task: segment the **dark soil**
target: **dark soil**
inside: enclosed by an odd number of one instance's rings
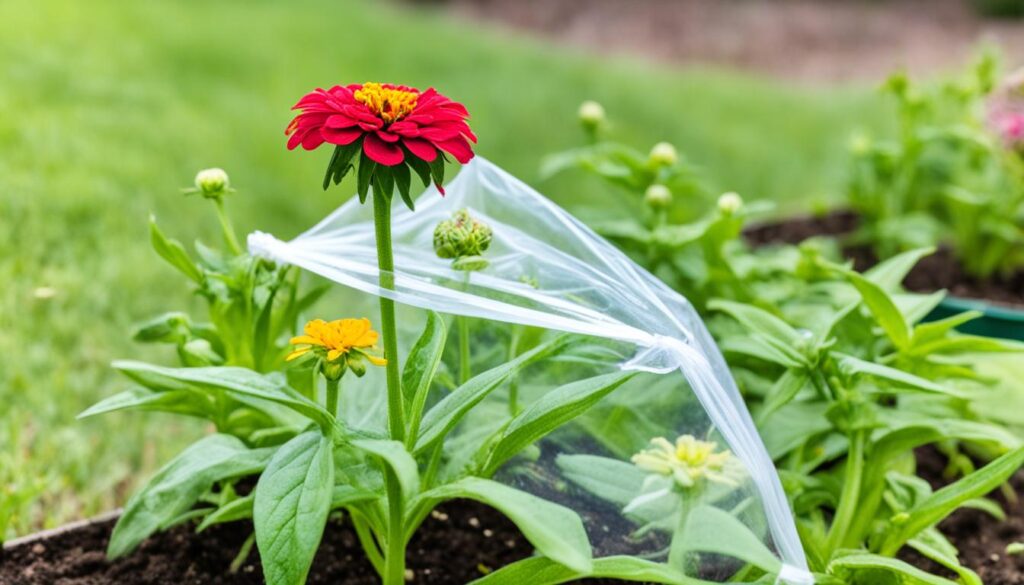
[[[939,525],[940,529],[959,550],[961,564],[974,570],[986,585],[1024,585],[1024,554],[1009,555],[1006,551],[1007,546],[1014,543],[1024,543],[1024,504],[1018,500],[1008,501],[1002,492],[998,490],[989,495],[1002,505],[1007,515],[1006,521],[1001,521],[981,511],[970,509],[960,509]],[[919,475],[930,481],[935,489],[950,482],[942,476],[947,460],[933,448],[924,448],[917,451]],[[955,580],[955,575],[932,561],[906,549],[900,556],[905,560],[927,571]],[[1024,469],[1012,479],[1011,484],[1016,494],[1024,494]]]
[[[903,284],[909,290],[917,292],[930,292],[946,288],[952,296],[984,300],[994,303],[1024,308],[1024,271],[1019,271],[1007,277],[996,276],[988,280],[980,280],[966,275],[950,249],[941,247],[937,252],[922,259],[909,273]],[[819,216],[796,218],[777,223],[756,226],[744,232],[747,241],[756,246],[777,243],[795,244],[814,236],[833,236],[841,238],[854,232],[859,226],[858,216],[850,212],[842,211]],[[865,270],[877,263],[877,257],[866,246],[848,246],[844,248],[845,256],[853,260],[857,270]]]
[[[973,55],[980,40],[990,41],[1002,48],[1010,66],[1019,65],[1024,54],[1024,20],[986,18],[974,6],[984,0],[637,0],[446,0],[446,10],[466,19],[490,22],[543,37],[590,52],[639,55],[674,64],[712,64],[804,81],[821,82],[864,80],[875,82],[897,69],[906,69],[916,75],[929,75],[960,66]]]
[[[4,550],[0,559],[0,585],[255,585],[264,583],[256,547],[237,573],[229,573],[228,568],[252,530],[250,522],[238,522],[214,527],[197,535],[191,525],[178,527],[150,538],[133,555],[111,562],[106,561],[104,551],[114,522],[110,520],[93,524],[38,542],[25,544]],[[409,546],[409,567],[413,572],[412,585],[460,585],[478,578],[487,572],[531,555],[533,550],[512,523],[495,510],[470,501],[457,501],[440,506],[424,524]],[[330,521],[308,579],[309,585],[378,585],[380,580],[363,554],[354,531],[344,522]],[[620,583],[614,580],[584,580],[577,583],[592,585]]]

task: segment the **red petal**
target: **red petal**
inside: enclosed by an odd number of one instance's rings
[[[350,144],[365,133],[359,128],[348,128],[336,129],[324,127],[320,132],[323,138],[329,143],[342,146]]]
[[[371,133],[366,135],[363,145],[363,150],[368,157],[378,163],[387,166],[394,166],[404,161],[404,154],[401,148],[398,144],[383,142],[376,133]]]
[[[357,121],[345,115],[340,114],[336,114],[328,117],[324,123],[324,127],[337,129],[348,128],[355,126]]]
[[[403,143],[409,150],[412,154],[427,162],[433,162],[437,156],[437,149],[433,144],[425,140],[414,138],[405,138]]]
[[[379,137],[384,141],[389,143],[393,143],[398,141],[400,137],[399,136],[388,131],[379,130],[375,133]]]
[[[467,140],[461,136],[455,139],[435,143],[435,146],[451,154],[462,164],[466,164],[473,158],[474,154]]]
[[[320,146],[325,141],[321,133],[314,130],[312,130],[305,135],[302,140],[302,147],[306,150],[313,150]]]

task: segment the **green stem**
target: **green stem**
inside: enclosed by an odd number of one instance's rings
[[[471,358],[469,341],[470,331],[468,318],[460,315],[456,317],[459,331],[459,351],[460,373],[460,385],[465,383],[472,377],[471,370]],[[468,291],[470,274],[467,270],[463,286],[463,290]]]
[[[388,399],[388,426],[391,438],[398,441],[403,441],[405,435],[404,408],[400,382],[400,374],[397,344],[395,305],[392,299],[380,295],[379,299],[381,318],[381,333],[383,337],[384,355],[387,361],[386,376]],[[390,199],[375,189],[373,197],[374,209],[375,233],[380,276],[379,282],[381,289],[394,290],[394,262],[391,235],[391,218]]]
[[[219,197],[213,198],[225,241],[231,252],[235,255],[242,255],[242,249],[237,239],[232,223],[225,210],[223,200]]]
[[[394,300],[381,295],[379,299],[384,350],[384,356],[387,360],[386,375],[388,398],[388,421],[389,433],[392,440],[403,441],[405,436],[404,407],[400,381]],[[385,474],[385,483],[389,508],[386,561],[384,579],[384,585],[404,585],[405,571],[404,507],[400,485],[393,471],[388,467]],[[391,202],[389,197],[375,188],[373,195],[375,234],[378,260],[380,288],[394,291],[394,263],[391,233]]]
[[[365,519],[353,509],[350,513],[353,526],[363,549],[379,575],[383,575],[384,571],[384,561],[379,546],[373,537]]]
[[[509,394],[508,403],[510,416],[516,416],[519,410],[518,405],[518,377],[513,373],[509,383]],[[522,330],[520,325],[514,325],[512,329],[512,334],[510,342],[508,357],[508,361],[512,361],[517,355],[518,345]]]
[[[389,511],[386,561],[384,579],[384,585],[403,585],[405,581],[405,561],[406,543],[404,527],[404,505],[400,486],[394,472],[388,467],[385,478]]]
[[[866,439],[866,430],[855,430],[850,438],[850,445],[847,457],[843,488],[840,497],[839,504],[828,535],[826,546],[830,554],[834,552],[845,539],[846,534],[858,511],[864,465],[864,454]]]
[[[337,416],[339,389],[340,380],[334,380],[328,379],[326,385],[326,396],[325,407],[331,414]]]
[[[689,506],[688,498],[681,496],[679,515],[675,532],[673,533],[669,551],[668,564],[672,567],[686,573],[687,569],[686,564],[685,531],[688,518]]]
[[[457,316],[456,319],[458,323],[459,334],[460,378],[460,385],[466,383],[471,377],[470,353],[469,340],[469,327],[468,318],[461,316]]]

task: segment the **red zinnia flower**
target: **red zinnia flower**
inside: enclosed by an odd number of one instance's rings
[[[333,87],[329,90],[318,89],[305,95],[292,109],[302,110],[287,127],[288,148],[293,149],[301,144],[304,149],[313,150],[325,142],[340,146],[349,145],[363,137],[362,149],[368,158],[384,166],[395,166],[405,162],[407,153],[427,162],[433,162],[441,151],[447,152],[462,164],[469,162],[474,155],[469,141],[476,142],[476,138],[466,122],[469,115],[465,107],[432,89],[422,92],[410,87],[387,84],[366,83]]]

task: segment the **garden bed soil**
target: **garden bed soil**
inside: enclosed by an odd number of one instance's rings
[[[939,528],[959,550],[961,564],[975,571],[985,585],[1024,585],[1024,554],[1007,554],[1007,546],[1016,543],[1024,543],[1024,503],[1019,499],[1024,493],[1024,470],[1017,473],[1010,483],[1017,497],[1010,502],[1000,489],[989,495],[1001,504],[1006,513],[1006,521],[1001,521],[982,511],[974,509],[960,509],[940,524]],[[919,475],[928,480],[936,489],[950,482],[943,475],[947,459],[933,448],[922,448],[917,451]],[[904,560],[935,574],[956,580],[956,575],[928,559],[907,548],[900,555]]]
[[[238,522],[216,526],[195,535],[194,525],[180,526],[151,537],[133,554],[112,562],[107,561],[104,552],[116,518],[108,517],[34,539],[13,543],[5,547],[0,558],[0,585],[256,585],[264,583],[256,547],[235,574],[227,569],[251,532],[251,522]],[[512,523],[495,510],[471,501],[455,501],[441,506],[428,518],[409,545],[409,568],[412,572],[411,585],[455,585],[467,583],[488,572],[531,555],[534,550]],[[328,525],[308,579],[309,585],[379,585],[379,578],[363,554],[355,533],[344,521],[331,520]],[[589,579],[576,582],[588,585],[610,585],[621,581]]]
[[[949,248],[940,247],[935,253],[925,257],[910,271],[903,283],[908,290],[926,293],[946,288],[952,296],[980,300],[995,304],[1024,310],[1024,269],[1006,277],[997,276],[987,280],[980,280],[966,274]],[[795,244],[813,236],[831,236],[840,237],[853,233],[859,226],[858,215],[848,211],[840,211],[818,216],[799,217],[779,222],[753,226],[745,231],[745,239],[754,246],[782,243]],[[854,262],[855,268],[862,271],[876,264],[878,259],[867,246],[846,246],[843,254]]]

